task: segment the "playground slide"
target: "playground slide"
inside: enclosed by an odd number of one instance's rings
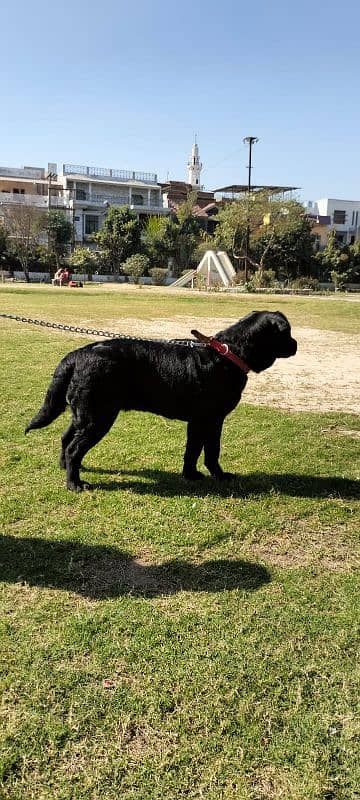
[[[193,270],[183,275],[174,282],[170,284],[169,283],[169,288],[174,288],[186,286],[189,282],[190,284],[192,280],[196,274],[197,270]]]

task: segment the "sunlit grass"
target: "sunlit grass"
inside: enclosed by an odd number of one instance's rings
[[[57,460],[64,417],[48,428],[23,436],[25,424],[40,404],[52,371],[62,354],[82,343],[82,339],[0,320],[4,361],[1,399],[2,537],[0,554],[2,698],[1,713],[1,797],[7,800],[168,800],[185,797],[212,800],[351,800],[360,786],[358,696],[359,418],[341,414],[292,414],[242,404],[225,422],[222,464],[237,474],[237,480],[220,488],[209,478],[195,488],[179,478],[185,434],[183,423],[135,413],[121,414],[108,436],[86,456],[84,477],[96,488],[79,496],[66,491]],[[240,316],[253,307],[253,298],[179,297],[137,289],[114,295],[94,290],[74,295],[18,289],[4,292],[2,309],[32,315],[61,321],[86,317],[101,325],[117,315],[144,318],[178,315]],[[309,316],[303,324],[352,331],[356,322],[345,301],[276,300],[275,304],[300,323],[305,303]],[[258,308],[269,306],[268,300],[256,298]],[[281,303],[292,302],[291,314]]]

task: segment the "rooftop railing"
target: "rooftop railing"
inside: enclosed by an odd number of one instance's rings
[[[157,174],[155,173],[140,172],[98,167],[92,167],[83,165],[63,164],[63,175],[78,175],[97,178],[110,178],[111,180],[128,181],[134,180],[149,183],[157,183]]]

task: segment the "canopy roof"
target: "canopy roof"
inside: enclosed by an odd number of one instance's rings
[[[267,186],[251,185],[251,191],[266,191],[272,194],[278,194],[295,190],[299,189],[301,187],[289,186]],[[228,186],[217,188],[219,189],[214,189],[214,193],[220,193],[220,192],[237,194],[238,193],[243,193],[248,191],[248,184],[233,184]]]

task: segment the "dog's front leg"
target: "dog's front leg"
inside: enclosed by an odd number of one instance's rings
[[[219,461],[221,436],[223,423],[224,419],[218,419],[214,420],[210,420],[207,426],[204,439],[205,465],[212,476],[218,480],[225,480],[233,477],[231,473],[224,472],[221,467]]]
[[[185,452],[184,456],[183,475],[187,480],[198,480],[204,477],[202,473],[197,470],[197,462],[204,445],[204,430],[201,421],[197,420],[189,420],[187,428],[187,439]]]

